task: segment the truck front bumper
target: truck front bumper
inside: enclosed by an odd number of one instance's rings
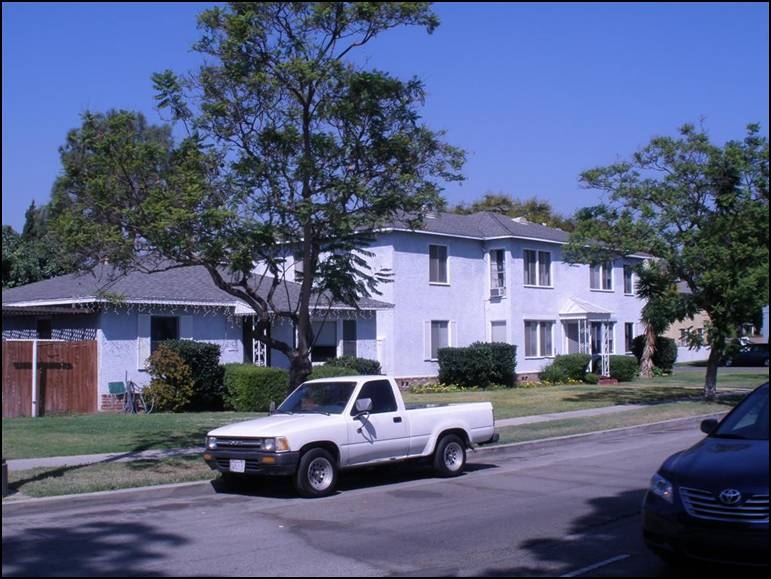
[[[224,473],[234,473],[252,475],[291,475],[296,471],[299,460],[299,452],[270,452],[236,451],[230,449],[226,450],[206,450],[202,456],[211,469]],[[234,469],[238,463],[230,461],[244,461],[244,471]]]

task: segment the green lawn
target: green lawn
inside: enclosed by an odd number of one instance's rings
[[[218,412],[214,413],[158,414],[143,415],[103,414],[2,419],[2,454],[7,459],[134,451],[202,446],[205,435],[209,430],[225,424],[260,416],[256,413]],[[405,393],[406,403],[432,403],[492,401],[497,419],[623,404],[657,404],[668,401],[700,398],[703,373],[695,372],[643,381],[606,386],[592,385],[563,385],[449,393],[417,394]],[[740,388],[753,388],[768,378],[767,371],[749,374],[721,374],[719,392]]]
[[[692,373],[610,386],[568,385],[527,387],[499,390],[405,395],[406,403],[435,403],[489,401],[493,403],[497,419],[623,404],[648,404],[645,408],[592,418],[561,420],[499,428],[502,443],[518,442],[649,423],[675,418],[725,412],[749,389],[768,379],[768,372],[761,372],[750,374],[720,374],[719,401],[708,403],[701,399],[703,373]],[[3,455],[6,459],[191,447],[201,446],[206,432],[220,425],[259,416],[260,414],[222,412],[210,413],[133,415],[109,414],[3,419]],[[24,470],[9,469],[9,485],[15,496],[23,495],[37,497],[62,495],[200,480],[211,480],[217,477],[198,455]]]

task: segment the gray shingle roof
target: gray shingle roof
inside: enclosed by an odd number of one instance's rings
[[[14,288],[2,289],[2,308],[24,305],[31,306],[79,303],[84,304],[104,301],[104,292],[121,296],[125,302],[144,303],[189,304],[234,307],[240,300],[215,286],[204,266],[183,267],[152,273],[133,271],[124,276],[115,278],[115,269],[109,266],[101,266],[92,273],[79,273],[60,276]],[[285,282],[286,291],[277,291],[274,300],[277,309],[288,312],[290,304],[297,304],[300,284]],[[359,301],[359,308],[367,310],[389,308],[390,304],[376,300],[365,298]],[[265,278],[258,289],[262,298],[267,295],[272,278]],[[343,304],[334,304],[333,309],[350,309]]]
[[[491,212],[480,212],[468,215],[464,215],[449,213],[441,213],[425,217],[422,224],[416,231],[480,239],[486,239],[506,237],[533,239],[562,243],[567,241],[569,234],[562,230],[530,222],[520,219],[515,219]],[[409,229],[407,220],[403,219],[394,222],[390,228],[395,229]]]

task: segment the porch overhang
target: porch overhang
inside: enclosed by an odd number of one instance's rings
[[[614,313],[606,309],[581,299],[575,298],[569,298],[565,304],[560,308],[559,317],[564,320],[609,320]]]

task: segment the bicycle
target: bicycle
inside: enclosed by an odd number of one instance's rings
[[[154,404],[153,398],[149,394],[145,394],[142,389],[137,386],[133,381],[126,380],[126,391],[124,401],[124,412],[134,414],[148,414],[152,412]]]
[[[121,408],[124,413],[137,414],[141,413],[148,414],[152,411],[154,405],[152,397],[146,393],[133,382],[128,379],[127,374],[124,381],[119,381],[109,382],[108,387],[109,392],[116,401],[123,403]]]

